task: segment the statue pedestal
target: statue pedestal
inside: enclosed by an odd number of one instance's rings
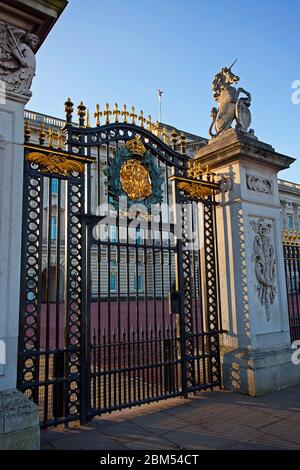
[[[277,179],[277,172],[288,167],[295,159],[276,153],[271,146],[259,141],[251,135],[230,129],[198,151],[195,158],[219,174],[230,176],[232,180],[232,190],[218,195],[217,222],[219,254],[220,288],[223,328],[228,332],[221,337],[224,387],[252,395],[259,395],[300,382],[300,366],[292,364],[292,355],[294,351],[291,347],[288,316],[287,296],[281,235],[280,204]]]

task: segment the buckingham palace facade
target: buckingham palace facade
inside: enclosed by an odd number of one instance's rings
[[[51,178],[51,187],[44,192],[44,201],[43,206],[44,210],[43,219],[48,220],[49,224],[43,224],[42,286],[42,297],[48,297],[49,301],[63,300],[64,292],[64,267],[65,197],[64,191],[58,191],[59,179]],[[127,287],[122,285],[122,279],[126,280],[126,261],[119,259],[113,249],[110,254],[110,262],[106,261],[107,255],[104,251],[101,256],[103,266],[100,273],[101,279],[100,284],[96,266],[93,270],[92,291],[97,290],[101,283],[101,296],[105,296],[108,290],[112,294],[118,290],[118,276],[120,276],[120,293],[122,297],[122,290],[126,291]],[[300,184],[278,179],[281,205],[281,213],[282,229],[287,230],[300,230]],[[164,279],[160,279],[159,263],[155,263],[148,260],[139,259],[138,277],[134,275],[135,269],[129,269],[129,275],[132,270],[132,279],[130,283],[132,296],[137,290],[143,295],[145,276],[148,284],[148,295],[151,289],[155,290],[158,295],[162,285],[167,287],[166,291],[170,290],[175,279],[175,273]],[[62,119],[28,110],[25,110],[25,121],[31,132],[31,142],[38,143],[41,126],[46,135],[50,132],[51,138],[57,139],[65,123]],[[197,150],[207,143],[207,139],[175,128],[178,134],[184,134],[186,139],[186,152],[189,156],[193,157]],[[105,184],[97,186],[97,166],[95,162],[91,167],[92,177],[92,194],[99,191],[104,193],[99,198],[103,200],[107,199]],[[174,127],[156,123],[160,131],[170,135]],[[61,269],[59,287],[57,281],[57,260],[59,256]],[[110,238],[116,237],[116,227],[110,226]],[[61,253],[57,253],[57,238],[61,239],[59,244]],[[157,272],[144,272],[146,265],[149,270],[157,269]],[[156,285],[151,287],[151,280],[156,277]],[[50,288],[50,292],[45,293],[46,285]],[[161,260],[165,262],[172,264],[172,260]],[[50,240],[51,253],[47,248]],[[95,214],[97,207],[92,208]],[[171,184],[168,192],[171,194]],[[50,204],[48,198],[51,192]],[[122,253],[118,254],[122,259]],[[107,268],[109,264],[109,275]]]

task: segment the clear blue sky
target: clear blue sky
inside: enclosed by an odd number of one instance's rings
[[[249,3],[238,0],[118,0],[70,0],[67,8],[38,53],[38,66],[33,88],[33,96],[27,108],[59,117],[63,117],[63,104],[68,95],[77,104],[81,98],[93,113],[96,102],[103,106],[106,102],[131,105],[151,115],[155,121],[158,117],[156,92],[159,87],[163,92],[163,121],[187,131],[207,137],[207,132],[210,122],[210,109],[214,104],[211,92],[212,79],[222,66],[231,64],[235,58],[239,59],[234,69],[241,78],[240,85],[252,93],[252,125],[259,139],[272,144],[277,151],[299,158],[291,169],[281,173],[281,177],[300,182],[300,105],[291,103],[292,82],[300,78],[300,47],[299,32],[300,2],[296,0],[253,0]]]

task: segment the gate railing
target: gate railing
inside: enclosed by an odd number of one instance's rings
[[[282,237],[283,245],[286,280],[286,285],[288,301],[288,307],[290,328],[291,340],[292,342],[300,339],[300,232],[287,230],[282,232]]]

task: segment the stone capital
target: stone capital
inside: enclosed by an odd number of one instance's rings
[[[286,169],[296,160],[288,156],[277,153],[272,146],[258,140],[249,134],[238,131],[234,129],[230,129],[219,136],[212,139],[209,143],[198,150],[195,155],[195,159],[203,162],[203,165],[208,165],[211,169],[215,169],[219,166],[223,166],[238,160],[257,164],[266,168],[271,168],[277,172],[281,170]]]

